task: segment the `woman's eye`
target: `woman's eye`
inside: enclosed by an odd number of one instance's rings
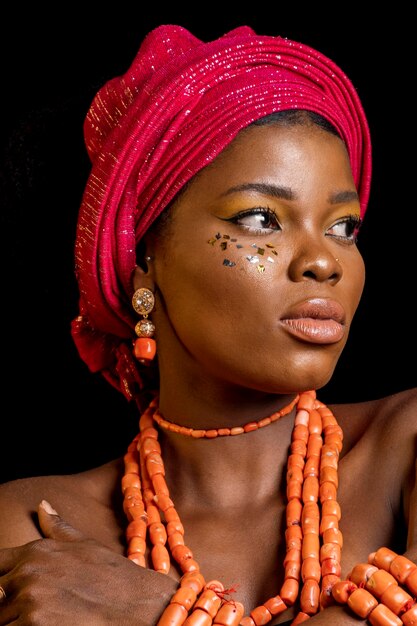
[[[243,211],[228,219],[227,221],[240,225],[252,232],[261,233],[267,231],[280,230],[281,228],[274,212],[270,209],[262,207],[256,207],[258,208],[251,209],[247,211]]]
[[[329,228],[326,234],[332,237],[346,241],[350,243],[355,243],[357,238],[361,223],[360,217],[356,215],[349,217],[344,219],[337,222]]]

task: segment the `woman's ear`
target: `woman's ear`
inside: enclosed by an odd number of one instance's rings
[[[135,292],[137,289],[145,287],[153,292],[155,291],[155,283],[153,279],[153,271],[150,267],[146,270],[141,267],[137,265],[134,270],[132,274],[132,285]],[[151,259],[147,258],[147,265],[149,266]]]

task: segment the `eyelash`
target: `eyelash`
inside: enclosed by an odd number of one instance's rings
[[[281,230],[281,227],[279,223],[276,215],[274,211],[268,207],[255,207],[249,210],[241,211],[232,217],[227,219],[226,221],[239,225],[254,234],[258,235],[265,234],[266,231],[270,232],[274,230]],[[276,228],[272,227],[256,228],[248,226],[244,224],[239,224],[239,220],[243,218],[252,216],[253,215],[257,215],[266,216],[275,222]]]
[[[232,217],[225,220],[238,225],[239,225],[254,234],[259,235],[265,234],[265,231],[269,233],[275,230],[277,231],[281,229],[278,219],[274,211],[268,207],[256,207],[245,211],[241,211]],[[362,220],[358,215],[352,214],[334,223],[328,230],[331,230],[343,224],[350,226],[351,234],[346,236],[333,234],[326,235],[341,242],[351,244],[356,243]],[[266,216],[275,222],[275,227],[254,228],[243,224],[239,224],[240,219],[251,216],[256,215]]]
[[[329,230],[333,229],[338,226],[345,224],[345,225],[350,227],[351,233],[347,236],[336,235],[328,234],[327,236],[347,244],[352,244],[356,243],[361,225],[362,224],[362,220],[358,215],[354,214],[346,217],[336,222]]]

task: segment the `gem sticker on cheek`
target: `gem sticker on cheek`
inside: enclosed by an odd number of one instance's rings
[[[265,248],[268,248],[270,253],[278,256],[274,245],[270,243],[266,243],[264,248],[256,243],[251,243],[250,247],[256,250],[256,254],[246,254],[245,259],[250,263],[256,266],[258,273],[264,273],[267,267],[262,263],[260,263],[260,256],[265,256]],[[222,251],[228,250],[230,253],[233,248],[242,249],[245,247],[243,244],[239,243],[237,239],[231,237],[227,234],[216,233],[214,236],[207,240],[207,243],[213,246],[220,240],[219,246]],[[236,267],[236,262],[228,258],[223,258],[223,266],[230,267]],[[266,260],[270,263],[274,263],[274,259],[268,255]]]

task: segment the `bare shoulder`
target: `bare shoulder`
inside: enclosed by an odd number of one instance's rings
[[[41,500],[47,500],[67,521],[87,534],[91,535],[93,526],[92,519],[96,518],[94,529],[100,528],[99,519],[106,520],[107,527],[113,525],[109,517],[114,517],[115,500],[120,492],[120,460],[112,462],[90,470],[74,474],[31,477],[13,480],[0,485],[0,509],[3,513],[0,517],[0,548],[19,545],[40,538],[37,522],[37,510]],[[103,533],[102,539],[107,539]]]
[[[378,430],[381,434],[393,431],[398,427],[402,427],[402,433],[417,434],[417,387],[415,387],[386,396],[362,402],[330,405],[347,435],[354,441],[362,436],[367,432]],[[384,427],[382,432],[380,427]]]

